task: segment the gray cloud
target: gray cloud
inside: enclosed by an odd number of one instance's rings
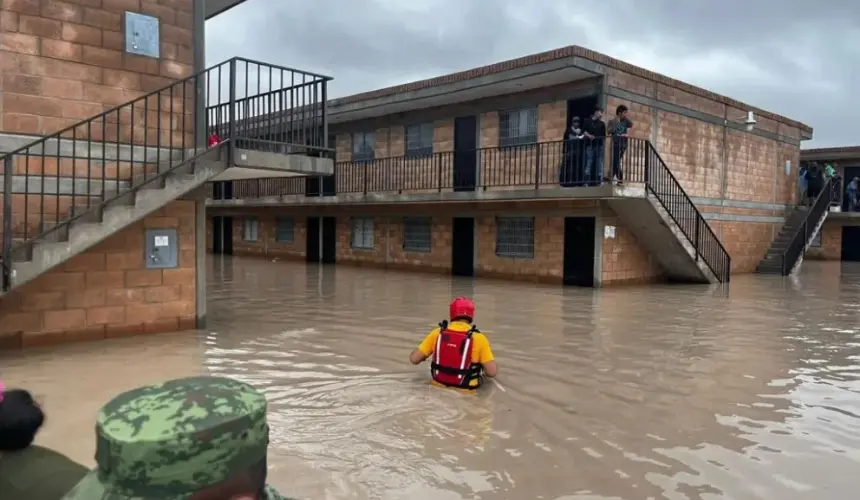
[[[806,1],[724,0],[720,2],[606,0],[602,2],[548,0],[532,3],[510,0],[355,0],[318,0],[314,2],[286,2],[282,0],[250,0],[207,23],[207,59],[211,64],[236,55],[334,76],[332,96],[341,96],[479,66],[575,43],[809,124],[815,128],[815,138],[803,147],[819,147],[860,144],[853,121],[855,103],[848,100],[860,81],[860,4],[843,0]]]

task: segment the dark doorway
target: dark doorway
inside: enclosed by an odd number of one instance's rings
[[[598,103],[598,95],[585,96],[567,100],[567,117],[564,138],[562,167],[559,172],[559,183],[564,187],[571,187],[587,185],[597,185],[600,177],[597,172],[586,172],[586,148],[593,145],[588,141],[578,139],[571,132],[571,125],[575,116],[579,118],[580,128],[584,124],[584,120],[590,117]]]
[[[320,195],[321,183],[321,177],[315,176],[310,177],[305,177],[305,197],[315,197]]]
[[[218,200],[225,200],[232,199],[233,187],[232,181],[219,181],[213,183],[213,199]]]
[[[233,255],[233,218],[229,216],[214,216],[212,220],[213,226],[213,254]]]
[[[456,276],[474,276],[474,218],[468,217],[453,217],[452,238],[452,274]]]
[[[336,263],[336,250],[337,236],[336,229],[337,223],[335,217],[322,217],[322,233],[321,240],[322,242],[321,257],[323,263],[332,264]]]
[[[308,217],[307,220],[306,243],[306,253],[308,262],[320,262],[320,217]]]
[[[477,183],[477,116],[466,116],[455,119],[454,130],[453,186],[454,191],[474,191]]]
[[[849,200],[847,194],[847,189],[848,185],[854,177],[860,177],[860,166],[851,166],[844,168],[844,173],[842,181],[842,210],[846,212],[849,211]]]
[[[595,217],[565,217],[564,242],[563,273],[563,283],[567,286],[573,286],[594,287],[594,281],[595,221]]]
[[[860,262],[860,226],[843,226],[842,229],[841,256],[841,261]]]

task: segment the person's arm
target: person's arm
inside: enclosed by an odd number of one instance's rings
[[[427,359],[428,357],[432,355],[435,349],[436,340],[439,333],[439,329],[434,329],[424,338],[417,348],[410,353],[409,359],[411,363],[416,365],[421,363]]]
[[[483,370],[485,376],[492,378],[496,376],[498,371],[497,365],[488,339],[484,336],[479,349],[479,362],[482,366]]]

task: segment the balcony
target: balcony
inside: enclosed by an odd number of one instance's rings
[[[608,140],[582,140],[543,142],[516,146],[483,148],[466,151],[449,151],[381,158],[336,162],[333,176],[327,178],[289,179],[258,179],[233,182],[232,195],[210,201],[212,205],[234,204],[272,205],[317,203],[332,204],[523,199],[546,198],[603,198],[628,195],[644,195],[649,142],[629,138],[625,148]],[[624,182],[622,186],[611,184],[613,153],[622,152],[617,159]]]

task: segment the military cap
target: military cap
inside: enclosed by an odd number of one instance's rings
[[[211,377],[190,377],[142,387],[120,394],[103,406],[98,415],[96,426],[96,469],[92,471],[63,498],[67,500],[184,500],[199,490],[224,481],[247,470],[266,456],[268,444],[267,403],[264,396],[249,385],[229,378]],[[267,486],[268,500],[284,499],[276,492]]]

